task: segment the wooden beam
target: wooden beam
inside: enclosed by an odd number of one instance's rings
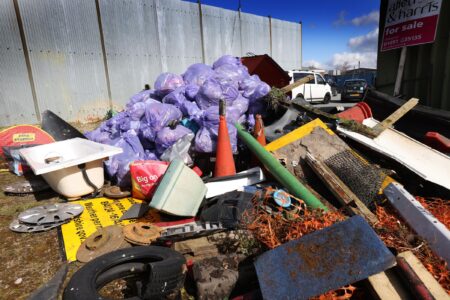
[[[377,135],[381,134],[381,132],[390,127],[408,112],[417,105],[419,100],[416,98],[412,98],[404,104],[388,117],[373,128]]]
[[[359,215],[363,217],[366,221],[373,225],[378,222],[378,219],[352,191],[335,175],[332,170],[327,167],[324,163],[316,159],[309,151],[306,155],[306,160],[308,164],[318,176],[327,187],[339,201],[346,209],[350,214],[355,215]]]
[[[293,89],[314,79],[314,75],[309,75],[305,77],[298,80],[293,83],[286,86],[282,88],[281,87],[281,91],[284,93],[287,93],[293,90]]]

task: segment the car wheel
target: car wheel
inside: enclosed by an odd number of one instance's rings
[[[64,291],[63,300],[73,300],[82,299],[89,300],[100,299],[99,290],[108,283],[120,278],[133,279],[137,279],[141,281],[142,290],[136,292],[137,299],[148,299],[159,298],[169,294],[181,287],[184,281],[186,260],[181,254],[169,248],[154,246],[140,246],[119,250],[103,255],[86,264],[73,275]]]
[[[330,94],[328,93],[327,93],[324,98],[323,102],[324,104],[328,104],[330,102],[331,98]]]
[[[298,93],[295,98],[298,98],[305,99],[303,94],[302,93]]]

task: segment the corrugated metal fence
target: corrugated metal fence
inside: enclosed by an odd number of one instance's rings
[[[0,0],[0,127],[23,123],[36,123],[40,121],[40,112],[50,109],[67,120],[85,122],[103,117],[110,107],[121,108],[132,94],[140,90],[148,83],[152,85],[158,74],[166,72],[182,73],[189,65],[199,62],[210,64],[224,53],[243,57],[246,53],[269,54],[285,69],[301,68],[301,24],[283,21],[200,4],[175,0]]]

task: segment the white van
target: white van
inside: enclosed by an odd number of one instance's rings
[[[291,83],[296,81],[309,75],[313,75],[314,79],[310,80],[308,83],[300,85],[300,86],[292,90],[292,95],[294,98],[301,97],[308,101],[313,102],[318,102],[329,103],[331,99],[332,92],[331,87],[325,80],[321,74],[307,71],[302,71],[292,70],[288,72],[288,73],[291,78]]]

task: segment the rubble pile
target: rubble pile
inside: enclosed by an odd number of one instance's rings
[[[406,299],[418,294],[424,299],[448,299],[450,295],[450,203],[450,156],[443,144],[427,146],[403,131],[394,129],[393,124],[418,105],[418,99],[389,101],[401,105],[378,121],[367,102],[361,102],[342,112],[322,110],[300,97],[292,98],[287,94],[314,81],[314,75],[308,75],[284,87],[271,87],[249,71],[240,58],[224,55],[210,66],[199,63],[191,66],[181,75],[167,72],[159,75],[152,89],[142,90],[130,98],[123,110],[111,115],[93,130],[83,134],[50,111],[44,112],[42,130],[32,126],[33,132],[41,136],[35,144],[18,142],[15,138],[30,127],[19,126],[0,132],[1,152],[11,171],[26,178],[2,188],[6,196],[34,195],[39,200],[51,194],[59,204],[40,202],[17,213],[11,220],[10,228],[18,238],[27,238],[22,233],[46,232],[57,228],[62,260],[67,262],[49,283],[34,293],[48,299],[106,299],[112,296],[141,299]],[[369,90],[361,100],[378,98],[385,102],[390,96]],[[450,126],[450,117],[439,121]],[[281,67],[274,67],[285,76]]]

